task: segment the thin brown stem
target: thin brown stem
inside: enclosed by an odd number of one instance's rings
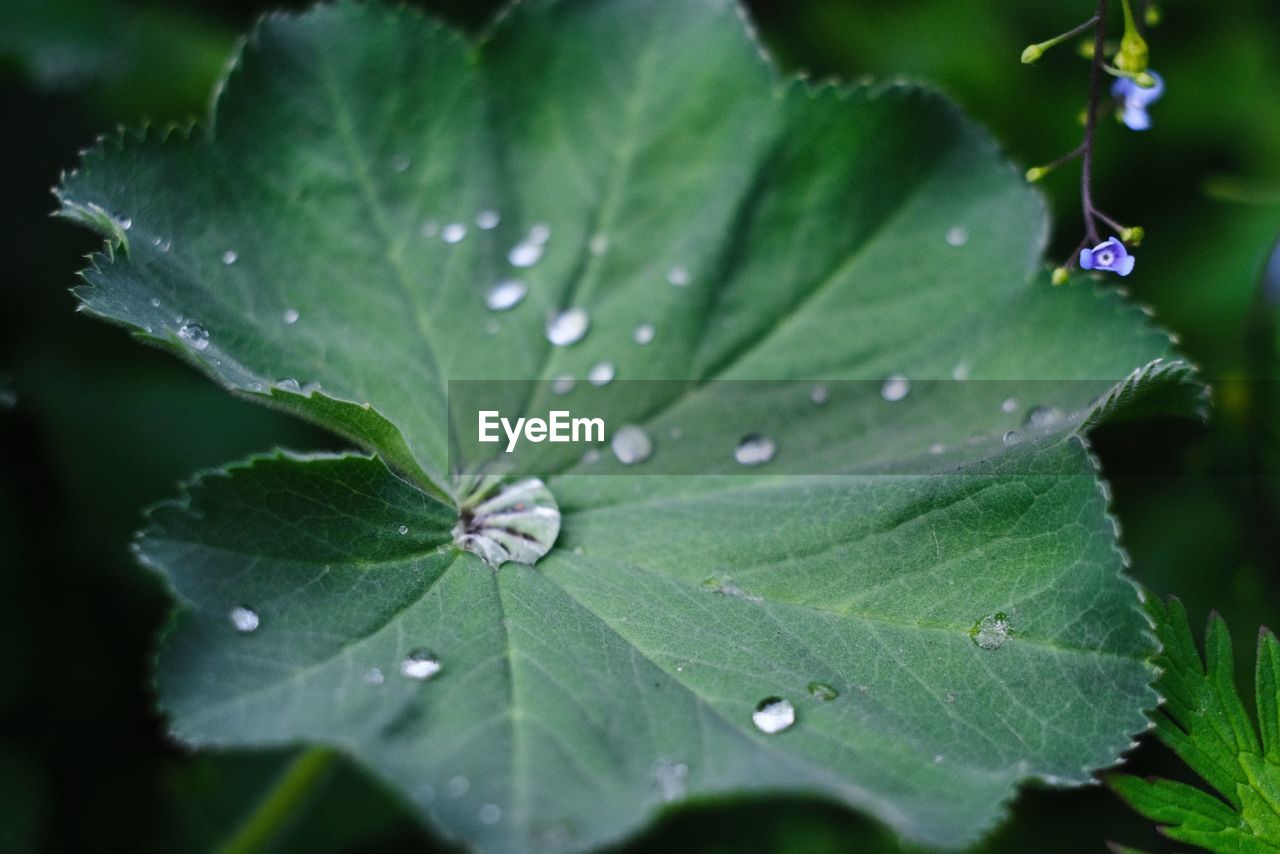
[[[1094,54],[1092,58],[1082,157],[1082,182],[1081,195],[1086,237],[1087,241],[1099,242],[1099,235],[1095,219],[1096,215],[1092,195],[1093,157],[1102,84],[1105,44],[1105,24],[1108,0],[1098,0],[1094,30]]]

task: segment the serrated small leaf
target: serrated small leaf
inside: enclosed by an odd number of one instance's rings
[[[1172,838],[1222,852],[1272,852],[1280,850],[1280,766],[1264,755],[1264,746],[1271,744],[1276,698],[1276,683],[1267,656],[1275,647],[1269,631],[1259,633],[1257,703],[1263,734],[1261,743],[1234,684],[1231,642],[1225,623],[1217,614],[1211,615],[1206,631],[1204,662],[1196,648],[1183,606],[1175,598],[1167,603],[1151,598],[1146,604],[1164,648],[1158,658],[1162,668],[1157,686],[1167,702],[1155,715],[1156,735],[1216,790],[1218,797],[1179,782],[1155,779],[1144,781],[1128,775],[1111,775],[1107,781],[1118,794],[1143,815],[1164,825],[1161,829]]]

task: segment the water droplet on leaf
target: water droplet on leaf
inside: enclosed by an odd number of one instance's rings
[[[478,817],[481,823],[487,825],[492,825],[497,823],[501,817],[501,810],[496,804],[485,804],[479,810]]]
[[[589,315],[584,309],[575,307],[566,310],[552,317],[546,327],[546,336],[551,343],[556,346],[569,346],[581,340],[588,330],[590,323]]]
[[[883,383],[880,392],[883,399],[890,402],[902,401],[910,392],[910,382],[906,377],[899,374],[889,376]]]
[[[749,434],[740,441],[734,452],[735,460],[742,465],[751,466],[761,465],[773,459],[777,450],[776,443],[768,437],[758,434]]]
[[[664,802],[669,803],[683,798],[686,792],[689,769],[687,764],[665,760],[660,762],[655,766],[654,773],[660,796]]]
[[[447,243],[454,244],[458,243],[466,237],[467,229],[464,224],[455,222],[447,225],[442,229],[441,234],[442,239]]]
[[[588,373],[588,382],[595,386],[600,387],[607,385],[614,379],[616,371],[615,367],[612,362],[602,361],[593,366]]]
[[[635,343],[641,345],[646,345],[652,342],[654,339],[656,331],[654,325],[650,323],[644,323],[636,327],[632,336]]]
[[[641,427],[634,425],[628,425],[616,430],[611,439],[611,448],[618,461],[625,465],[631,465],[645,461],[649,458],[653,450],[653,444],[647,432]]]
[[[298,321],[300,316],[299,312],[295,309],[290,308],[285,310],[283,314],[283,320],[286,324],[290,325],[294,324]]]
[[[201,326],[197,324],[187,323],[180,327],[178,331],[179,336],[189,342],[194,349],[198,351],[203,351],[209,346],[209,333]]]
[[[229,613],[229,618],[234,628],[238,632],[246,634],[256,631],[260,624],[260,618],[257,612],[247,607],[239,606],[232,609]]]
[[[795,722],[795,709],[789,701],[778,697],[769,697],[760,701],[752,715],[753,722],[760,731],[766,734],[775,734],[790,728]]]
[[[411,652],[401,661],[400,668],[401,674],[411,679],[422,681],[428,680],[440,672],[441,664],[438,658],[430,651],[424,648],[420,648]]]
[[[222,254],[221,259],[223,264],[228,266],[236,263],[238,259],[238,253],[233,250],[227,250]]]
[[[670,268],[667,274],[667,280],[671,285],[679,287],[687,286],[690,281],[690,275],[688,270],[679,264]]]
[[[948,231],[946,235],[946,242],[953,247],[960,247],[965,245],[969,239],[969,234],[967,229],[962,226],[955,226]]]
[[[485,210],[476,215],[475,222],[477,227],[483,230],[490,230],[496,227],[500,221],[500,216],[495,210]]]
[[[1011,627],[1010,620],[1002,613],[997,613],[982,618],[975,627],[971,630],[970,635],[976,645],[983,649],[992,650],[999,648],[1005,643],[1009,636]]]
[[[490,309],[496,311],[503,311],[511,309],[520,303],[528,292],[528,286],[523,280],[509,279],[498,283],[489,290],[485,298],[486,306]]]

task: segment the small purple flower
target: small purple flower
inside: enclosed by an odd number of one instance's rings
[[[1121,102],[1121,116],[1124,124],[1132,130],[1138,131],[1147,130],[1152,124],[1146,108],[1162,96],[1164,88],[1163,79],[1154,71],[1148,72],[1155,81],[1155,85],[1148,87],[1142,87],[1133,80],[1125,77],[1118,78],[1114,83],[1111,90],[1112,96]]]
[[[1080,267],[1085,270],[1095,270],[1113,272],[1122,277],[1128,276],[1132,272],[1135,262],[1134,256],[1130,255],[1122,242],[1113,237],[1090,249],[1086,248],[1081,250],[1079,261]]]

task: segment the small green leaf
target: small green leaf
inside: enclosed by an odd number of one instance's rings
[[[1211,615],[1206,633],[1204,661],[1197,651],[1183,607],[1177,599],[1165,603],[1152,598],[1147,607],[1164,648],[1157,660],[1162,669],[1157,688],[1166,699],[1156,718],[1156,735],[1217,791],[1219,798],[1179,782],[1112,774],[1107,781],[1120,796],[1143,815],[1164,825],[1161,829],[1171,838],[1221,852],[1272,852],[1280,850],[1280,768],[1271,755],[1277,729],[1276,642],[1266,628],[1259,633],[1256,684],[1258,713],[1263,736],[1261,742],[1234,684],[1231,642],[1225,623],[1217,614]]]
[[[318,422],[360,444],[370,455],[260,457],[198,478],[183,498],[153,510],[137,554],[169,581],[180,604],[158,660],[158,695],[176,733],[193,745],[334,745],[380,775],[443,832],[490,851],[600,847],[636,829],[671,801],[743,792],[812,791],[864,810],[914,842],[957,847],[997,822],[1020,780],[1082,785],[1126,747],[1151,701],[1150,643],[1083,432],[1102,420],[1201,402],[1165,336],[1119,295],[1080,281],[1054,290],[1040,267],[1047,222],[1043,204],[982,134],[935,92],[899,83],[842,89],[781,82],[751,40],[733,3],[532,2],[515,5],[477,46],[408,10],[345,2],[265,19],[245,44],[206,124],[181,134],[125,134],[92,151],[59,190],[65,213],[129,249],[97,256],[77,294],[87,309],[179,354],[233,392]],[[654,437],[648,460],[680,454],[675,430],[736,416],[748,438],[774,407],[727,380],[865,381],[878,388],[857,398],[807,403],[802,429],[778,446],[757,435],[745,466],[733,444],[710,448],[714,474],[592,477],[563,459],[549,465],[531,517],[516,519],[451,477],[448,381],[583,377],[602,364],[621,379],[666,380],[616,405]],[[1001,403],[999,385],[981,380],[1062,380]],[[1037,410],[1058,414],[1020,441],[1001,440]],[[522,536],[536,545],[521,564],[468,537],[486,537],[515,557]],[[949,448],[945,470],[920,473],[933,445]]]

